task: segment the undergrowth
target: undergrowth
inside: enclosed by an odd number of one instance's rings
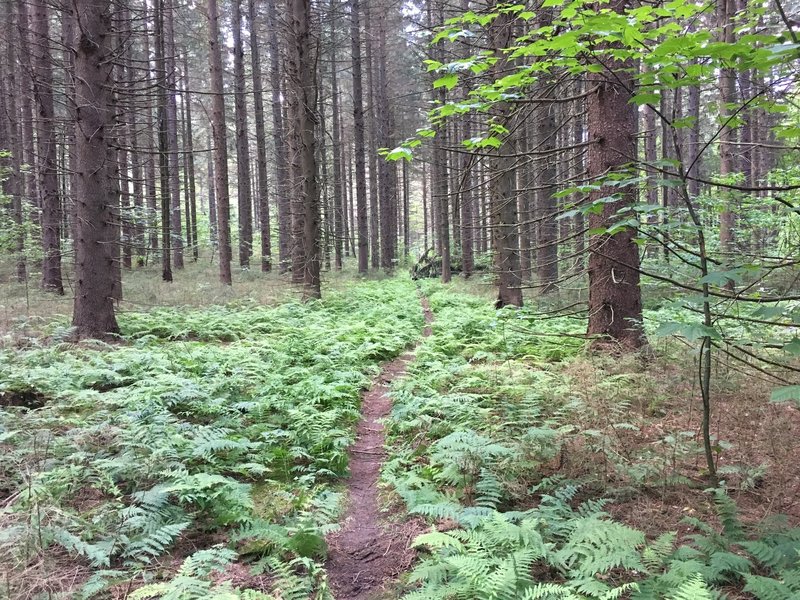
[[[660,407],[643,404],[625,389],[642,390],[635,370],[603,376],[599,381],[577,380],[571,364],[583,351],[580,339],[562,336],[581,329],[581,323],[565,318],[543,319],[530,310],[495,310],[472,296],[453,293],[430,281],[422,283],[436,317],[432,336],[423,342],[406,378],[393,385],[394,408],[387,426],[391,451],[382,480],[412,513],[428,518],[435,527],[415,540],[423,556],[409,577],[406,596],[409,600],[456,598],[574,600],[626,598],[684,600],[751,597],[760,600],[790,600],[800,597],[800,532],[778,519],[757,528],[745,525],[723,489],[708,490],[710,504],[715,508],[717,526],[694,517],[684,522],[694,533],[686,538],[670,531],[654,535],[614,520],[606,511],[605,495],[618,496],[688,483],[678,467],[682,460],[700,452],[690,432],[668,432],[648,446],[627,443],[638,436],[645,416]]]
[[[360,395],[381,361],[392,358],[417,337],[423,322],[413,285],[407,279],[357,284],[346,293],[329,294],[325,301],[265,308],[251,303],[196,309],[168,308],[122,316],[123,341],[115,346],[94,342],[77,346],[58,342],[58,331],[48,344],[0,350],[0,445],[0,598],[101,598],[122,590],[132,598],[301,598],[329,596],[320,563],[326,553],[324,537],[336,521],[339,502],[335,484],[347,469],[347,446],[352,442]],[[239,590],[224,574],[233,563],[248,562],[261,585]],[[71,581],[59,571],[80,565]]]

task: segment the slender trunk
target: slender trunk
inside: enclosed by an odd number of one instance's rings
[[[217,232],[219,248],[220,283],[232,285],[230,229],[230,209],[228,183],[228,161],[222,57],[220,41],[219,18],[217,0],[207,0],[207,15],[209,23],[209,55],[212,101],[211,123],[214,146],[214,180],[217,221]]]
[[[734,68],[724,67],[719,69],[718,89],[719,93],[719,110],[720,120],[722,124],[719,136],[720,178],[724,179],[736,172],[735,144],[736,140],[736,131],[729,121],[733,116],[731,105],[735,101],[736,91],[736,80]],[[719,234],[721,247],[725,261],[730,261],[735,251],[735,237],[734,232],[735,218],[728,200],[720,216]],[[733,19],[735,12],[735,0],[717,0],[717,16],[720,41],[729,45],[734,42]]]
[[[145,173],[146,200],[145,227],[148,233],[147,252],[154,256],[158,250],[158,228],[157,224],[158,206],[158,197],[156,175],[156,140],[154,134],[158,125],[153,116],[153,109],[148,101],[145,108],[145,142],[146,156]],[[154,85],[150,63],[150,54],[151,50],[150,41],[151,36],[149,19],[145,16],[146,30],[144,37],[144,58],[146,65],[145,83],[148,90],[152,90]],[[156,70],[160,70],[160,65],[156,61]],[[156,12],[153,17],[159,18]],[[158,38],[155,42],[158,49]],[[158,97],[160,102],[160,92]]]
[[[354,133],[355,178],[358,242],[358,272],[364,274],[368,269],[368,234],[366,187],[366,172],[364,155],[365,141],[361,51],[360,12],[359,0],[351,0],[351,40],[352,78]]]
[[[27,280],[27,269],[24,251],[25,245],[23,209],[22,205],[25,184],[22,172],[23,151],[22,128],[19,121],[19,114],[16,101],[18,87],[16,82],[18,66],[15,50],[18,46],[18,29],[15,25],[14,5],[9,3],[7,16],[10,33],[10,38],[6,47],[7,52],[5,57],[0,57],[0,103],[2,107],[0,114],[0,140],[7,141],[7,147],[11,152],[11,157],[0,157],[0,170],[6,171],[7,176],[3,183],[3,191],[10,200],[8,207],[14,228],[11,248],[16,261],[15,269],[17,281],[22,283]]]
[[[234,109],[235,107],[237,185],[239,240],[239,264],[244,269],[248,269],[252,255],[253,233],[252,228],[253,216],[252,212],[251,177],[247,111],[245,92],[244,51],[242,37],[242,25],[241,0],[232,0],[233,61],[234,69]]]
[[[197,221],[197,198],[195,164],[193,136],[192,109],[188,63],[188,55],[184,52],[184,82],[185,86],[183,103],[185,107],[185,142],[186,162],[185,167],[187,171],[188,189],[188,206],[186,210],[187,228],[187,237],[191,235],[192,243],[191,248],[193,261],[197,262],[199,258],[199,245]]]
[[[169,181],[171,242],[173,258],[173,266],[177,269],[184,268],[181,209],[179,155],[178,150],[177,87],[176,49],[174,29],[174,0],[162,0],[164,13],[164,28],[163,32],[164,46],[165,82],[167,91],[166,104],[166,125]]]
[[[261,272],[270,272],[272,267],[269,193],[267,163],[266,129],[265,124],[262,73],[257,23],[256,4],[255,0],[248,0],[248,15],[250,34],[250,46],[253,86],[254,114],[256,137],[257,163],[256,167],[257,175],[257,191],[261,249]]]
[[[331,45],[331,65],[330,70],[332,105],[332,144],[333,166],[333,227],[334,249],[334,266],[336,270],[341,270],[343,265],[342,258],[344,230],[343,226],[344,210],[344,196],[342,186],[343,175],[341,155],[341,141],[340,137],[341,117],[340,113],[336,49],[337,45],[336,35],[336,19],[331,26],[331,34],[333,38]],[[330,8],[331,14],[335,15],[336,8],[335,3],[331,0]]]
[[[33,85],[38,114],[36,121],[36,135],[38,146],[38,164],[43,254],[42,277],[42,288],[60,295],[64,294],[61,269],[61,200],[59,192],[57,156],[57,143],[53,91],[53,81],[50,51],[49,16],[48,4],[43,0],[33,0],[32,4],[31,27],[34,38],[33,50],[34,72]]]
[[[156,24],[155,31],[155,54],[158,86],[158,125],[160,192],[161,259],[162,273],[162,280],[168,282],[173,281],[171,248],[172,246],[170,212],[171,205],[170,186],[170,162],[168,125],[167,72],[165,53],[164,28],[164,0],[158,0],[156,4],[155,20]]]
[[[542,165],[538,170],[537,186],[539,189],[537,203],[540,221],[537,245],[537,273],[540,292],[546,294],[555,291],[558,278],[558,240],[557,201],[555,197],[557,176],[556,167],[556,105],[553,101],[542,104],[537,135],[538,139],[538,147],[541,152],[546,153]],[[553,80],[545,79],[539,93],[551,100],[555,100],[555,89]],[[549,26],[553,19],[547,19],[545,25]]]
[[[289,180],[288,165],[285,146],[285,136],[281,99],[280,51],[278,41],[278,17],[277,0],[269,0],[267,6],[269,17],[270,80],[271,90],[272,130],[273,148],[275,159],[275,186],[277,198],[279,253],[279,270],[281,274],[286,273],[289,269],[291,258],[291,209],[289,201]]]
[[[378,176],[379,169],[378,164],[378,123],[376,117],[376,97],[375,90],[376,86],[375,63],[373,51],[373,34],[371,24],[371,6],[367,6],[364,11],[365,29],[365,54],[367,81],[367,99],[368,105],[366,119],[369,127],[367,156],[368,160],[370,256],[372,269],[379,269],[381,262],[381,244],[386,241],[381,239],[381,218]]]
[[[207,172],[208,202],[208,211],[209,225],[210,241],[212,248],[212,256],[218,245],[217,230],[216,196],[215,191],[214,160],[214,152],[207,152]],[[213,140],[209,140],[208,148],[213,148]]]

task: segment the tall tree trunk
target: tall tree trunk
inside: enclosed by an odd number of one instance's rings
[[[171,196],[170,158],[169,141],[168,92],[167,63],[165,55],[166,47],[164,37],[165,33],[164,0],[157,0],[155,15],[155,53],[158,87],[158,125],[160,193],[161,259],[162,275],[162,280],[166,282],[173,282],[172,265],[172,244],[170,210],[172,205]]]
[[[145,174],[146,200],[145,226],[148,236],[147,253],[155,257],[158,250],[158,227],[157,223],[158,207],[158,196],[156,178],[156,141],[154,132],[158,126],[157,119],[153,119],[153,109],[148,101],[145,108],[145,145],[146,153]],[[151,51],[150,40],[152,34],[148,14],[144,18],[146,31],[144,36],[144,59],[146,71],[145,83],[148,90],[153,89],[154,85],[150,63],[150,55]],[[153,27],[157,30],[158,11],[153,10],[154,15]],[[160,65],[156,61],[156,70],[160,71]],[[156,39],[155,43],[157,48],[160,40]],[[157,99],[160,99],[160,91]]]
[[[64,291],[62,282],[60,233],[61,227],[61,200],[59,192],[57,154],[57,143],[53,91],[53,80],[50,50],[49,15],[48,5],[45,0],[33,0],[32,4],[31,27],[34,38],[33,50],[34,70],[34,91],[38,112],[36,123],[36,134],[38,146],[38,163],[43,255],[42,276],[42,287],[63,296]]]
[[[214,182],[217,219],[217,232],[219,248],[219,258],[220,280],[223,284],[232,285],[231,262],[232,250],[230,240],[230,207],[228,183],[228,159],[222,57],[220,41],[219,18],[217,0],[207,0],[207,16],[209,23],[209,54],[212,100],[211,124],[214,146]]]
[[[333,20],[331,27],[331,34],[332,38],[330,59],[331,63],[330,72],[332,104],[332,144],[333,166],[333,228],[334,266],[335,270],[341,270],[343,265],[343,244],[344,230],[343,226],[345,199],[342,186],[343,174],[341,155],[341,138],[340,134],[341,120],[339,97],[338,78],[336,24],[338,20],[335,18],[336,10],[335,1],[331,0],[330,10]]]
[[[555,89],[553,80],[544,80],[539,92],[550,100],[542,104],[537,137],[539,150],[544,153],[544,159],[539,170],[537,200],[538,216],[540,220],[537,247],[537,274],[541,293],[546,294],[556,290],[556,283],[558,279],[558,240],[557,201],[555,197],[557,176],[556,169],[556,137],[557,133],[556,120]],[[549,27],[550,18],[546,23]]]
[[[624,350],[638,349],[646,343],[642,325],[642,307],[639,270],[639,253],[634,230],[627,229],[614,235],[601,234],[591,236],[589,242],[589,312],[588,335],[600,336],[596,344],[608,343],[609,339]],[[602,72],[588,74],[588,86],[595,89],[588,97],[588,134],[593,143],[589,148],[588,159],[589,177],[596,179],[624,169],[636,152],[637,116],[635,105],[630,101],[634,85],[631,61],[607,61]],[[615,215],[622,209],[635,203],[636,191],[630,187],[612,189],[622,195],[618,201],[604,204],[602,213],[589,215],[589,229],[608,228],[616,219]],[[610,8],[621,13],[628,5],[629,0],[613,0]],[[591,193],[590,200],[595,201],[613,192],[605,187]]]
[[[293,170],[297,177],[298,214],[293,214],[293,229],[296,223],[301,223],[301,237],[298,241],[302,246],[303,298],[310,299],[321,297],[319,236],[320,232],[319,195],[315,149],[315,115],[317,94],[315,60],[310,37],[310,0],[287,0],[287,12],[290,19],[287,53],[287,91],[289,110],[292,119],[291,136],[291,145],[294,151],[292,159],[296,164]]]
[[[185,116],[185,142],[186,162],[185,167],[187,171],[188,189],[188,207],[186,211],[186,218],[188,223],[187,230],[192,239],[192,258],[195,263],[199,258],[199,245],[197,219],[197,198],[193,133],[191,88],[190,84],[188,64],[188,55],[184,52],[184,81],[185,87],[184,94]]]
[[[244,51],[242,37],[242,25],[241,0],[233,0],[232,5],[233,9],[232,13],[234,82],[234,100],[236,131],[237,185],[239,236],[239,264],[244,269],[248,269],[252,253],[253,235],[252,227],[253,217],[250,183],[251,178],[247,110],[245,93]]]
[[[171,242],[173,258],[173,266],[177,269],[184,268],[181,209],[180,178],[178,143],[177,95],[178,91],[176,59],[177,55],[174,30],[174,0],[162,0],[164,4],[164,59],[166,75],[165,82],[167,90],[166,117],[170,206],[170,216]]]
[[[130,243],[136,258],[136,265],[140,267],[144,265],[144,224],[142,218],[144,206],[143,198],[144,198],[145,179],[143,171],[143,164],[146,154],[142,152],[139,142],[140,138],[139,123],[139,110],[134,105],[128,115],[128,136],[131,152],[131,168],[133,203],[132,212],[128,217],[131,221],[131,238]],[[134,49],[131,49],[132,55],[129,64],[129,73],[130,93],[134,93],[136,83],[135,80],[133,64],[139,59]]]
[[[11,150],[11,159],[0,159],[0,169],[7,170],[7,176],[3,184],[3,190],[10,199],[9,210],[14,229],[12,236],[12,249],[16,265],[15,269],[17,281],[23,284],[27,279],[27,269],[25,253],[25,244],[23,202],[25,183],[22,171],[24,153],[23,148],[23,135],[16,101],[18,90],[17,78],[18,64],[16,51],[19,47],[19,29],[15,17],[13,4],[7,3],[7,21],[10,33],[6,48],[6,56],[0,58],[0,101],[3,105],[0,114],[0,144],[7,142],[7,146],[0,148]],[[2,59],[6,59],[5,66]]]
[[[25,76],[19,77],[19,94],[21,110],[21,128],[23,152],[23,163],[30,165],[23,179],[24,186],[23,193],[23,213],[27,211],[31,214],[34,223],[40,223],[38,212],[36,209],[39,205],[39,197],[37,171],[37,156],[34,130],[33,89],[33,68],[31,58],[28,6],[28,0],[17,0],[18,59],[24,71]],[[28,240],[29,246],[34,246],[34,240]]]
[[[396,172],[396,165],[381,159],[378,163],[381,245],[381,267],[388,272],[393,269],[395,257],[395,247],[397,235],[397,220],[396,213],[397,199],[396,195],[397,187],[393,176]],[[385,14],[381,13],[378,19],[378,38],[379,44],[377,60],[378,70],[377,75],[377,91],[378,143],[381,148],[392,148],[392,136],[393,118],[388,96],[388,90],[386,32]]]
[[[403,196],[403,256],[407,259],[409,255],[410,239],[410,168],[406,161],[403,161],[402,166]]]
[[[490,159],[490,200],[489,215],[494,242],[495,264],[497,270],[498,292],[497,306],[522,306],[523,300],[521,285],[518,228],[517,204],[515,196],[515,175],[513,159],[512,137],[508,136]],[[513,37],[513,24],[509,16],[504,13],[494,19],[489,30],[490,45],[498,53],[498,60],[491,69],[501,74],[506,67],[507,60],[500,50],[509,47]],[[496,109],[505,121],[510,107],[501,103]]]
[[[278,15],[277,0],[269,0],[267,6],[269,18],[270,77],[271,93],[272,127],[275,162],[275,186],[277,198],[279,249],[279,272],[283,274],[289,270],[291,258],[291,209],[289,201],[290,188],[289,183],[288,163],[285,146],[286,134],[285,136],[281,99],[281,87],[280,52],[278,40]]]
[[[261,251],[261,272],[270,272],[272,267],[270,217],[266,136],[264,109],[262,73],[258,34],[255,0],[248,0],[248,15],[250,34],[250,45],[253,87],[255,129],[256,133],[257,165],[257,192],[259,215]]]
[[[733,116],[731,105],[735,102],[736,92],[736,76],[733,68],[723,67],[718,70],[719,111],[721,126],[719,136],[720,178],[724,179],[736,172],[735,144],[736,140],[736,131],[729,121]],[[719,233],[721,247],[726,262],[732,260],[735,249],[735,237],[734,233],[735,219],[734,213],[731,209],[730,202],[727,202],[720,216],[720,229]],[[733,19],[736,10],[735,0],[717,0],[717,13],[719,41],[731,45],[734,41]]]
[[[700,183],[697,179],[701,173],[700,135],[701,125],[700,100],[700,88],[697,84],[689,87],[688,92],[688,112],[687,116],[692,119],[691,125],[688,132],[687,149],[685,161],[687,165],[688,187],[689,194],[693,197],[700,195]]]
[[[186,244],[185,249],[191,252],[197,243],[192,234],[191,209],[192,200],[190,191],[189,172],[189,163],[190,155],[188,137],[187,104],[188,92],[186,64],[182,74],[182,97],[180,117],[181,124],[182,160],[183,190],[184,212],[186,227]]]
[[[209,227],[210,241],[212,249],[212,259],[214,251],[218,248],[216,202],[214,167],[213,139],[210,139],[208,145],[213,150],[207,153],[207,178],[206,176],[208,191],[208,209]]]
[[[351,46],[354,132],[355,184],[358,239],[358,273],[366,273],[368,269],[368,234],[366,187],[366,174],[364,154],[365,140],[361,51],[360,12],[359,0],[351,0]]]
[[[118,332],[113,303],[114,284],[113,254],[116,242],[113,222],[114,201],[109,179],[108,166],[110,130],[112,123],[111,91],[112,87],[112,48],[110,42],[111,7],[109,0],[75,0],[76,18],[81,25],[74,41],[76,97],[83,100],[75,107],[74,120],[76,131],[76,229],[75,296],[72,324],[78,338],[101,337]]]
[[[366,120],[369,126],[367,155],[368,159],[370,256],[372,269],[379,269],[381,262],[381,252],[383,240],[381,240],[381,219],[378,176],[379,169],[378,164],[378,143],[379,127],[376,115],[376,64],[373,51],[373,40],[375,36],[372,29],[372,5],[367,5],[364,11],[365,28],[365,54],[367,81],[367,109]]]
[[[423,254],[428,250],[428,230],[429,226],[428,211],[429,200],[428,199],[428,189],[427,160],[422,160],[422,199],[423,221]]]

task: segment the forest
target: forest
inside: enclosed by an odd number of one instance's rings
[[[796,600],[800,599],[800,47],[800,0],[153,0],[0,0],[0,423],[0,600]]]

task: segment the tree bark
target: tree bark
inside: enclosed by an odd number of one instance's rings
[[[214,146],[214,182],[217,219],[217,232],[219,248],[219,275],[222,284],[232,285],[231,265],[230,221],[230,206],[228,184],[228,159],[222,57],[220,42],[219,19],[217,0],[207,0],[207,16],[209,23],[209,56],[212,102],[211,124]]]
[[[188,205],[186,209],[187,233],[191,236],[192,242],[191,248],[193,261],[197,262],[199,258],[199,245],[197,221],[197,198],[193,133],[191,88],[190,84],[188,62],[188,55],[184,51],[184,87],[185,123],[185,168],[187,172],[186,177],[188,181]]]
[[[162,0],[164,4],[164,46],[165,84],[167,89],[166,106],[166,123],[169,181],[171,243],[174,268],[180,269],[184,268],[180,184],[180,177],[178,143],[177,93],[178,93],[176,60],[177,54],[174,30],[174,0]]]
[[[259,215],[261,252],[261,272],[270,272],[272,267],[270,217],[267,155],[262,73],[257,24],[257,18],[255,0],[248,0],[248,15],[250,34],[250,45],[252,74],[254,93],[254,114],[256,137],[257,163],[257,192]]]
[[[310,36],[310,0],[287,0],[287,11],[290,22],[287,53],[287,96],[292,120],[291,135],[291,145],[294,151],[292,159],[295,164],[294,172],[299,179],[296,183],[298,192],[298,214],[293,214],[293,228],[297,227],[302,237],[295,242],[302,245],[302,269],[303,299],[321,298],[319,235],[320,231],[319,194],[315,148],[315,116],[317,92],[316,83],[316,72]]]
[[[331,48],[331,65],[330,70],[332,105],[332,144],[333,166],[333,208],[334,268],[341,271],[343,264],[343,245],[344,231],[343,222],[344,218],[345,198],[342,185],[343,179],[343,170],[341,156],[341,138],[340,134],[341,120],[338,80],[338,70],[336,50],[337,45],[336,32],[336,20],[334,19],[331,30],[332,39]],[[331,15],[335,15],[336,8],[335,3],[331,0],[330,7]]]
[[[252,224],[253,220],[252,199],[250,184],[251,177],[247,111],[245,91],[244,53],[242,37],[242,25],[241,0],[233,0],[232,5],[233,60],[234,70],[234,100],[236,133],[237,185],[239,236],[239,264],[244,269],[249,269],[250,259],[252,255],[253,235]]]
[[[589,312],[588,335],[597,337],[593,344],[602,345],[613,341],[621,350],[636,350],[646,343],[642,325],[642,307],[639,268],[639,249],[634,242],[635,232],[629,228],[614,235],[591,235],[589,242]],[[589,177],[596,180],[606,174],[624,170],[636,153],[637,115],[635,105],[630,101],[634,85],[631,61],[607,61],[601,73],[589,73],[588,86],[596,90],[588,96],[588,132],[591,143],[588,154]],[[591,193],[590,200],[594,201],[618,191],[620,200],[604,204],[601,214],[589,214],[589,229],[607,228],[615,221],[617,212],[636,203],[636,191],[629,186],[624,188],[603,188]],[[629,0],[612,0],[611,9],[623,13]]]
[[[281,99],[281,82],[280,57],[278,39],[278,12],[276,0],[269,0],[267,6],[269,17],[270,77],[271,93],[272,127],[275,162],[275,175],[278,217],[279,257],[279,272],[283,274],[289,270],[291,259],[291,207],[289,201],[290,188],[287,157],[285,147],[285,135]]]
[[[33,47],[34,75],[33,81],[35,98],[38,111],[36,122],[36,135],[38,146],[38,165],[43,254],[42,277],[42,285],[44,289],[60,295],[64,294],[61,269],[61,200],[59,190],[57,156],[57,141],[54,106],[52,68],[50,50],[49,15],[48,4],[43,0],[33,0],[32,4],[31,27],[34,39]]]
[[[360,13],[359,0],[351,0],[351,35],[352,43],[351,47],[354,132],[354,148],[356,204],[358,239],[358,272],[364,274],[368,269],[368,234],[366,187],[366,174],[364,154],[365,141],[361,50]]]
[[[495,267],[497,271],[498,293],[497,306],[523,306],[523,299],[521,285],[517,204],[515,196],[515,174],[512,153],[513,138],[509,137],[503,140],[503,145],[495,151],[490,159],[489,216],[493,237],[493,248],[495,256]],[[497,52],[498,60],[491,69],[498,74],[505,70],[507,59],[499,50],[509,47],[513,37],[513,25],[508,14],[502,13],[493,20],[489,30],[490,46]],[[502,119],[506,120],[510,107],[502,102],[496,109]]]
[[[114,199],[110,183],[109,164],[109,137],[113,119],[111,102],[112,74],[112,48],[110,42],[110,0],[75,0],[77,22],[81,24],[74,41],[76,97],[82,99],[74,109],[77,175],[76,180],[76,225],[75,299],[72,322],[77,338],[95,337],[102,338],[119,331],[114,312],[113,300],[114,286],[113,264],[115,243],[113,222]]]
[[[736,140],[736,130],[727,122],[732,116],[731,104],[735,102],[736,92],[736,78],[734,68],[722,67],[719,71],[718,85],[719,107],[720,119],[722,123],[719,135],[720,178],[724,179],[736,172],[735,144]],[[730,206],[730,202],[726,200],[726,204],[720,216],[719,232],[721,248],[726,261],[732,260],[735,249],[735,216]],[[734,41],[733,20],[736,9],[734,0],[717,0],[718,35],[721,42],[731,45]]]

